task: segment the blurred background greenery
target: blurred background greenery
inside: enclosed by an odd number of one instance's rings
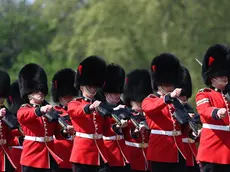
[[[102,56],[108,62],[118,63],[125,68],[127,73],[136,68],[150,68],[151,59],[162,52],[167,52],[174,53],[190,71],[193,82],[193,97],[190,101],[194,106],[194,96],[200,88],[204,87],[201,76],[201,67],[195,60],[195,58],[202,60],[204,53],[210,44],[219,43],[230,43],[230,38],[229,31],[230,1],[226,0],[217,1],[203,0],[32,0],[0,0],[0,66],[8,71],[10,74],[12,82],[16,79],[20,68],[27,63],[31,62],[35,62],[44,67],[49,77],[49,82],[57,70],[66,67],[77,69],[79,62],[87,56],[94,54]]]

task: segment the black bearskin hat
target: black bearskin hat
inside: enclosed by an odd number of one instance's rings
[[[28,101],[27,95],[30,94],[35,91],[40,91],[45,95],[49,94],[48,93],[47,76],[43,68],[38,65],[39,64],[30,63],[28,64],[27,64],[20,70],[19,75],[19,80],[18,78],[20,93],[22,98],[26,101]]]
[[[179,60],[175,55],[167,53],[163,53],[158,56],[157,56],[152,60],[151,67],[151,71],[152,85],[154,90],[157,90],[157,86],[164,84],[167,84],[177,86],[179,85],[181,80],[183,76],[183,71],[181,68],[181,66]]]
[[[229,56],[230,50],[229,52],[229,47],[223,44],[216,44],[210,47],[209,47],[204,56],[202,66],[202,75],[204,83],[208,86],[211,85],[211,81],[210,79],[211,77],[220,76],[229,76]]]
[[[182,67],[183,71],[184,71],[183,75],[182,84],[181,82],[182,86],[181,84],[182,91],[180,95],[182,96],[186,96],[187,98],[191,98],[192,94],[192,82],[191,77],[189,71],[186,67]]]
[[[7,98],[10,92],[10,78],[9,74],[5,71],[1,69],[0,70],[0,97],[3,98]]]
[[[89,56],[80,63],[78,67],[76,76],[75,81],[75,87],[79,89],[81,85],[82,86],[89,85],[100,87],[99,88],[103,86],[105,78],[106,70],[106,62],[101,58],[97,56]]]
[[[110,93],[123,93],[124,84],[125,80],[125,72],[123,68],[119,65],[115,64],[110,64],[105,68],[107,69],[106,72],[105,82],[103,86],[101,91],[105,93],[105,92]]]
[[[144,69],[137,69],[132,71],[126,76],[124,90],[123,96],[125,104],[130,105],[130,101],[135,101],[140,102],[150,94],[152,93],[151,80],[149,71]]]
[[[77,90],[74,86],[75,73],[76,73],[75,71],[69,68],[59,70],[57,73],[56,72],[52,79],[52,83],[51,90],[52,98],[54,102],[59,102],[59,98],[63,96],[76,96],[78,95],[78,91]]]
[[[16,116],[18,110],[24,102],[20,95],[19,85],[17,80],[11,84],[10,94],[8,98],[7,99],[7,103],[9,107],[9,109],[12,113],[12,114]]]

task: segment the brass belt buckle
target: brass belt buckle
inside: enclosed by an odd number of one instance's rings
[[[119,140],[121,139],[120,135],[116,135],[116,139]]]
[[[141,142],[141,146],[140,144],[141,148],[147,148],[147,143],[143,142],[142,144]]]
[[[45,136],[44,139],[45,142],[49,142],[49,140],[50,140],[48,136]]]
[[[140,143],[140,148],[144,148],[144,143]]]
[[[174,136],[178,136],[178,133],[175,129],[172,134]]]
[[[98,135],[97,134],[93,134],[93,139],[98,139]]]

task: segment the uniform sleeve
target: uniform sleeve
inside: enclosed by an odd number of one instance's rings
[[[22,107],[18,110],[17,115],[18,121],[20,124],[24,124],[29,123],[35,119],[39,117],[40,116],[36,115],[35,110],[35,108],[26,107]]]
[[[168,103],[170,103],[170,99],[167,94],[166,96],[165,96],[161,98],[154,96],[150,96],[144,99],[142,103],[142,108],[145,113],[148,117],[148,115],[156,114],[160,111],[167,106]]]
[[[72,100],[74,101],[69,102],[68,107],[68,113],[69,115],[72,119],[81,117],[87,114],[92,114],[88,112],[88,108],[89,104],[85,104],[80,101],[76,100]]]
[[[219,109],[220,108],[213,107],[211,104],[209,96],[207,92],[199,92],[196,96],[196,108],[198,113],[203,117],[207,119],[218,119],[217,112]]]
[[[21,136],[21,134],[13,130],[7,129],[7,142],[8,146],[19,146],[20,145],[19,140],[19,136]]]
[[[62,132],[65,130],[59,125],[59,124],[58,122],[55,126],[55,138],[58,140],[63,140],[67,139],[71,137],[70,134]]]

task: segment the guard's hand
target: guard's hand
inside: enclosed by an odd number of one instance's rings
[[[146,129],[145,125],[141,124],[139,124],[139,131],[143,134],[144,133]]]
[[[121,128],[127,127],[128,125],[128,121],[126,120],[121,119]]]
[[[46,106],[42,106],[40,109],[41,112],[45,114],[45,113],[49,112],[52,108],[52,106],[50,105],[44,105]]]
[[[70,133],[68,134],[73,135],[75,132],[74,127],[71,125],[67,125],[66,129],[67,133]]]
[[[0,118],[3,118],[6,114],[6,109],[5,108],[1,108],[0,111]]]
[[[224,118],[227,114],[227,110],[224,108],[222,108],[217,111],[217,115],[219,118],[220,119]]]
[[[193,113],[188,113],[188,115],[192,118],[196,115]]]
[[[99,106],[101,102],[102,101],[97,101],[97,100],[93,102],[89,107],[89,108],[91,111],[95,110],[95,108],[99,107]]]
[[[170,93],[170,97],[175,98],[179,97],[181,93],[182,89],[181,88],[177,88],[172,92]]]
[[[119,105],[116,107],[112,109],[115,110],[124,109],[125,107],[125,105]]]

